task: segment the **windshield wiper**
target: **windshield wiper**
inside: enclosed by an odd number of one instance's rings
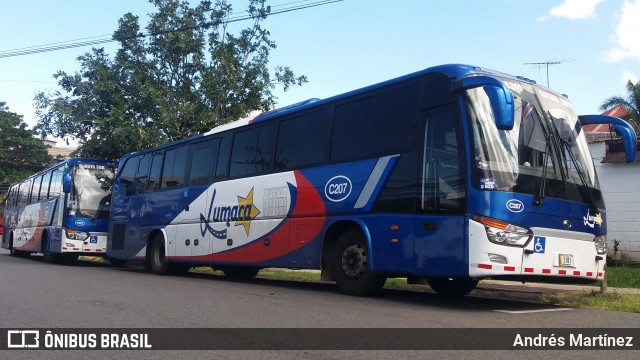
[[[105,208],[106,207],[110,206],[111,192],[111,187],[109,190],[109,194],[105,195],[99,202],[97,210],[95,214],[89,222],[94,223],[98,220],[97,219],[102,212],[104,212]]]
[[[570,142],[560,138],[560,142],[565,149],[569,156],[575,168],[579,178],[581,182],[585,189],[589,203],[589,215],[595,216],[597,212],[597,206],[591,190],[587,182],[583,172],[574,153]],[[567,167],[567,178],[569,175],[569,170]]]
[[[541,183],[537,194],[534,200],[534,205],[539,206],[543,204],[545,195],[546,183],[547,169],[548,161],[550,157],[550,143],[552,139],[551,133],[547,133],[545,136],[545,154],[543,164],[543,170],[541,179]]]

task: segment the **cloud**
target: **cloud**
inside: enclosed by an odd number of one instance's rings
[[[598,4],[605,0],[566,0],[561,4],[551,8],[548,15],[537,19],[537,21],[545,21],[552,17],[565,18],[571,20],[577,20],[595,17],[595,9]]]
[[[615,45],[606,55],[607,60],[611,62],[617,62],[629,58],[634,58],[640,60],[640,20],[640,0],[625,0],[624,4],[620,12],[620,19],[613,35],[612,39]]]

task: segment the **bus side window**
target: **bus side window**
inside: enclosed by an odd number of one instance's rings
[[[188,186],[197,186],[211,183],[211,179],[215,168],[219,140],[218,138],[202,142],[191,145],[191,154],[189,157],[191,163],[190,166]]]
[[[171,189],[181,187],[184,185],[185,172],[188,150],[188,146],[184,145],[183,146],[169,150],[166,153],[163,167],[161,189]]]
[[[150,153],[146,153],[141,156],[136,173],[134,180],[134,184],[135,194],[140,194],[144,193],[147,187],[147,183],[150,171],[152,154]]]
[[[322,110],[282,121],[280,126],[276,151],[276,161],[275,165],[276,171],[294,169],[321,163],[325,158],[327,141],[326,141],[329,130],[329,112],[326,110]]]
[[[48,194],[52,172],[48,172],[43,175],[43,178],[40,191],[40,199],[47,199],[49,198]]]
[[[120,175],[120,193],[125,196],[131,196],[135,194],[134,187],[134,181],[135,175],[137,168],[139,157],[134,157],[127,160],[122,171]]]
[[[148,180],[146,186],[145,192],[154,192],[160,189],[160,180],[162,168],[162,165],[164,157],[164,152],[160,150],[161,151],[154,151],[149,175]]]
[[[424,146],[423,152],[422,203],[421,210],[428,212],[460,213],[465,210],[466,200],[466,175],[464,163],[461,125],[454,106],[446,106],[441,108],[430,110],[423,113],[423,119],[425,123]]]
[[[229,174],[230,178],[264,174],[271,170],[273,145],[275,139],[276,123],[272,123],[252,129],[237,132],[234,137]]]
[[[229,162],[231,151],[231,134],[227,134],[220,138],[220,144],[218,153],[217,162],[214,179],[214,181],[220,181],[224,180],[228,178]]]

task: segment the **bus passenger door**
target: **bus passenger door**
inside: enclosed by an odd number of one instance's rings
[[[467,260],[465,219],[466,203],[466,167],[464,159],[464,147],[462,129],[457,107],[453,104],[427,110],[422,113],[422,142],[420,158],[418,202],[414,225],[414,248],[415,256],[414,273],[418,276],[464,276],[468,273]]]

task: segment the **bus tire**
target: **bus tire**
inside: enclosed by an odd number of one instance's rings
[[[219,269],[224,273],[225,277],[236,280],[250,280],[256,277],[260,269],[256,267],[234,266],[230,266]]]
[[[338,238],[334,249],[333,264],[331,267],[333,272],[333,276],[340,291],[348,295],[361,296],[365,296],[372,295],[380,291],[386,280],[385,276],[371,272],[369,268],[369,255],[364,236],[361,230],[356,228],[352,228],[342,233]]]
[[[50,252],[48,239],[46,236],[41,239],[43,257],[45,261],[46,262],[50,264],[55,264],[59,263],[62,257],[62,255]]]
[[[429,285],[434,291],[441,295],[451,297],[459,297],[464,296],[474,290],[477,285],[479,280],[475,279],[463,278],[431,277],[433,278],[427,278]]]
[[[147,261],[149,269],[153,274],[162,275],[168,274],[170,268],[166,258],[166,251],[164,242],[162,240],[162,236],[157,236],[152,240],[151,247]]]

